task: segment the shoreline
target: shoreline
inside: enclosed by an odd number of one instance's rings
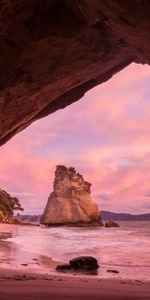
[[[100,299],[107,300],[138,300],[148,300],[150,293],[150,281],[131,280],[119,279],[107,279],[95,277],[84,277],[84,275],[68,275],[59,273],[55,275],[51,274],[39,274],[32,272],[24,272],[26,271],[0,269],[0,293],[1,297],[0,299],[4,300],[8,299],[15,300],[19,300],[21,296],[23,300],[29,299],[34,300],[48,299],[59,300],[57,299],[66,300],[64,299],[77,300],[83,299],[92,300],[96,300]]]
[[[41,228],[37,227],[33,228],[29,226],[25,226],[25,231],[23,226],[4,224],[1,226],[0,239],[0,260],[1,268],[8,270],[21,270],[24,272],[35,272],[41,274],[47,273],[49,274],[56,275],[57,271],[55,270],[56,266],[61,264],[68,263],[69,259],[71,259],[76,256],[80,256],[80,254],[73,254],[75,255],[72,258],[68,257],[68,260],[63,260],[63,256],[58,258],[57,257],[57,251],[55,256],[55,251],[49,253],[44,251],[43,246],[36,238],[32,244],[30,244],[30,237],[38,236],[43,238],[43,233],[46,231]],[[100,267],[98,270],[97,274],[88,274],[88,272],[84,274],[85,277],[90,276],[106,279],[129,280],[135,280],[144,281],[149,280],[149,271],[148,267],[145,267],[143,275],[142,274],[142,269],[136,267],[135,271],[133,267],[117,264],[111,263],[105,263],[98,261]],[[74,271],[60,273],[60,274],[70,276],[74,274]],[[21,238],[21,243],[16,242],[16,237],[18,241],[18,237]],[[50,236],[49,233],[46,237],[46,241]],[[85,255],[89,255],[91,253],[86,253]],[[41,237],[38,232],[42,233]],[[82,256],[85,253],[81,253]],[[101,254],[105,256],[105,253]]]
[[[15,243],[14,242],[12,233],[8,229],[4,227],[0,235],[1,264],[0,273],[0,300],[9,300],[7,299],[16,300],[39,300],[83,300],[101,300],[149,300],[150,290],[150,281],[138,278],[130,279],[127,277],[117,276],[115,274],[111,277],[103,277],[103,273],[98,275],[92,275],[81,273],[64,273],[55,271],[55,265],[63,262],[54,260],[51,258],[31,251]],[[28,236],[28,231],[25,231],[26,236]],[[35,230],[31,233],[35,234]],[[136,271],[140,272],[140,269]]]

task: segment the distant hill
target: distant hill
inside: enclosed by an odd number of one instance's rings
[[[101,211],[101,215],[103,220],[105,221],[111,219],[117,221],[150,221],[150,212],[149,214],[131,215],[133,214],[123,213],[115,213],[107,211]],[[41,215],[22,215],[18,214],[15,216],[15,220],[16,219],[22,223],[30,223],[39,224],[40,222]]]
[[[39,224],[40,222],[41,215],[22,215],[18,214],[15,216],[15,220],[16,218],[19,222],[24,223],[30,223]]]
[[[101,211],[102,218],[104,221],[110,219],[117,221],[150,221],[150,213],[144,214],[135,215],[126,213],[115,213],[107,211]]]

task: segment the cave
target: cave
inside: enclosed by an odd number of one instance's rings
[[[67,106],[81,98],[88,90],[108,80],[116,73],[124,68],[132,62],[146,64],[150,63],[149,41],[150,31],[150,2],[146,0],[142,1],[140,0],[122,1],[118,0],[112,1],[99,0],[88,1],[72,0],[47,0],[45,1],[15,0],[13,1],[1,1],[0,6],[0,22],[1,30],[0,53],[1,58],[0,65],[0,74],[1,78],[0,85],[0,145],[4,144],[13,136],[31,124],[32,122]]]
[[[149,187],[150,175],[149,169],[150,154],[148,140],[147,120],[149,120],[148,106],[149,94],[143,92],[148,85],[150,57],[150,1],[145,0],[10,0],[1,0],[0,5],[0,56],[0,142],[1,158],[0,163],[1,187],[7,187],[14,197],[21,197],[26,210],[28,201],[30,204],[29,215],[18,215],[24,218],[25,223],[12,219],[12,224],[4,221],[0,210],[1,227],[0,236],[0,293],[2,298],[15,300],[24,299],[69,299],[74,300],[79,299],[96,300],[100,297],[110,300],[115,298],[119,299],[148,300],[150,292],[148,262],[149,264],[149,203],[150,191]],[[95,191],[94,198],[107,208],[113,210],[113,200],[117,203],[118,214],[103,210],[103,214],[114,218],[121,215],[129,219],[118,219],[121,224],[121,228],[114,222],[116,228],[107,228],[100,226],[101,220],[98,213],[98,227],[95,219],[96,228],[91,228],[91,222],[86,223],[89,227],[81,230],[83,223],[79,222],[77,228],[72,228],[61,222],[54,224],[62,226],[48,228],[49,221],[44,221],[42,226],[39,224],[43,207],[51,187],[50,182],[54,169],[54,164],[68,162],[72,160],[78,168],[83,170],[86,180],[92,179]],[[73,257],[81,254],[86,255],[86,259],[96,259],[88,255],[97,256],[96,265],[99,269],[96,273],[82,274],[74,273],[72,278],[67,274],[55,273],[62,267],[67,269]],[[114,112],[112,123],[108,118],[107,134],[102,132],[103,142],[107,147],[103,147],[102,143],[93,144],[89,152],[80,151],[80,140],[86,146],[96,140],[96,130],[106,122],[106,109],[108,114]],[[123,85],[132,90],[133,100],[127,95],[121,98],[117,77],[120,71]],[[60,137],[60,142],[54,141],[55,131],[52,125],[58,119],[57,129],[66,134],[66,139]],[[75,170],[73,165],[69,167],[57,166],[57,168],[65,169],[73,178],[84,179]],[[120,108],[134,118],[134,122],[124,122],[123,116],[115,113]],[[108,142],[108,131],[114,146],[125,147],[125,152],[111,152],[111,146]],[[69,141],[77,145],[79,151],[70,156]],[[109,84],[108,89],[111,96],[107,104],[104,97],[105,84]],[[128,198],[133,198],[134,206],[129,200],[128,213],[120,213],[126,205]],[[137,189],[138,199],[132,192],[126,181]],[[92,122],[95,132],[91,130],[88,117],[91,113],[93,118]],[[140,221],[145,221],[141,227],[136,222],[141,207]],[[89,195],[91,183],[84,181],[84,185]],[[93,139],[87,135],[87,124],[89,125],[88,130],[95,134]],[[127,140],[124,138],[130,129],[134,131]],[[75,188],[68,190],[69,197],[75,194]],[[139,87],[132,78],[137,73]],[[99,164],[100,148],[104,156]],[[130,155],[135,141],[135,155]],[[53,184],[58,189],[58,176]],[[48,145],[44,144],[44,139],[52,141]],[[64,161],[58,162],[58,156],[61,160],[65,151]],[[132,221],[136,221],[127,225],[122,221]],[[91,156],[94,162],[92,169],[90,165]],[[45,121],[45,117],[49,118],[49,127]],[[143,127],[146,133],[145,137],[141,134]],[[121,134],[117,141],[116,130]],[[36,137],[36,131],[41,137],[40,141]],[[26,148],[21,155],[18,150]],[[141,127],[135,124],[142,120]],[[114,90],[118,93],[116,102]],[[63,143],[69,147],[63,150]],[[75,106],[85,101],[85,105]],[[96,176],[101,178],[101,182],[96,180]],[[57,204],[52,214],[56,214]],[[84,261],[85,257],[79,257],[79,260]],[[76,123],[71,121],[77,116]],[[81,112],[86,120],[84,124]],[[140,139],[136,145],[138,134]],[[143,147],[145,152],[141,158]],[[58,266],[58,262],[66,263]],[[117,182],[118,190],[114,188]],[[38,225],[33,222],[38,219]],[[39,152],[37,156],[35,147]],[[89,160],[89,165],[84,166]],[[28,223],[29,218],[33,220]],[[113,189],[108,189],[112,185]]]

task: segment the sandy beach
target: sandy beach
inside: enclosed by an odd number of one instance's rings
[[[125,277],[125,273],[114,274],[101,271],[101,265],[98,276],[83,274],[85,273],[66,273],[56,272],[55,268],[57,264],[64,261],[56,261],[49,257],[50,256],[41,255],[39,250],[36,254],[34,251],[38,249],[43,251],[43,243],[37,244],[38,241],[42,241],[43,234],[46,232],[46,240],[48,240],[49,235],[49,231],[44,231],[39,228],[21,227],[5,225],[1,225],[0,244],[0,300],[4,300],[8,299],[15,300],[35,300],[47,300],[51,299],[56,300],[78,300],[83,299],[96,300],[100,299],[105,300],[148,300],[150,293],[150,281],[138,277],[133,278]],[[26,247],[23,247],[22,238],[26,246],[30,245],[31,251]],[[15,242],[19,237],[19,244]],[[136,269],[136,274],[141,271]],[[103,275],[108,276],[112,276],[107,278]],[[49,247],[48,252],[50,253]]]
[[[137,280],[132,281],[130,280],[120,280],[93,278],[81,276],[68,276],[59,274],[55,276],[46,274],[39,275],[34,273],[28,273],[21,271],[17,271],[1,269],[0,272],[0,300],[7,300],[9,299],[14,300],[29,300],[27,299],[35,300],[33,299],[39,300],[43,299],[48,300],[48,299],[59,300],[59,299],[63,300],[67,299],[74,300],[84,299],[95,300],[101,299],[106,300],[115,300],[113,299],[122,300],[148,300],[150,293],[150,282],[145,282]]]

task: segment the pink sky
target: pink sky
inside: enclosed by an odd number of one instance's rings
[[[79,101],[70,106],[34,123],[28,128],[13,138],[5,145],[0,148],[0,187],[17,196],[20,200],[25,209],[24,213],[41,214],[48,198],[48,196],[52,190],[52,186],[55,167],[58,164],[64,164],[68,166],[73,166],[88,180],[92,183],[92,197],[98,204],[102,210],[108,210],[116,212],[145,213],[150,212],[150,86],[150,70],[149,66],[132,64],[111,79],[111,80],[91,90]]]

